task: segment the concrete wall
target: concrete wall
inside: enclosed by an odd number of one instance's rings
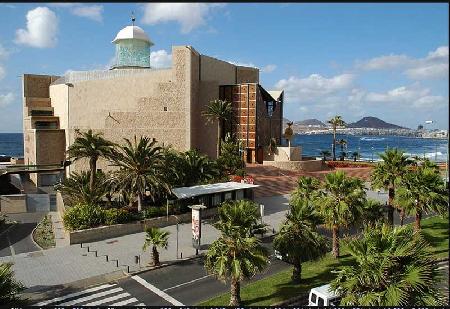
[[[277,147],[274,154],[273,160],[276,161],[298,161],[302,160],[301,151],[301,147],[297,146],[298,147]]]
[[[263,165],[273,166],[281,169],[297,171],[313,172],[318,171],[329,170],[328,166],[321,160],[311,160],[309,161],[263,161]]]
[[[25,194],[16,194],[12,195],[4,195],[0,196],[0,211],[5,214],[20,213],[26,213],[27,211],[27,195]]]
[[[144,232],[147,227],[164,227],[178,223],[176,222],[183,223],[191,222],[192,218],[192,214],[190,213],[180,215],[174,216],[169,216],[169,218],[163,217],[148,219],[138,222],[123,224],[119,224],[76,231],[69,232],[70,244],[75,244],[91,242],[117,237],[130,234]],[[217,214],[217,208],[202,210],[202,218],[209,218]]]

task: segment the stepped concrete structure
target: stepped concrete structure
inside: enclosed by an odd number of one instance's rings
[[[165,69],[153,69],[150,60],[150,48],[153,43],[143,29],[134,25],[134,20],[132,25],[120,30],[112,42],[116,47],[116,60],[110,70],[96,71],[70,72],[62,76],[23,74],[24,163],[30,165],[59,164],[65,160],[67,148],[74,142],[78,131],[92,130],[119,144],[126,138],[144,135],[155,139],[166,146],[170,145],[180,151],[195,149],[214,158],[216,154],[217,123],[207,124],[202,114],[209,102],[216,99],[227,99],[233,103],[233,123],[229,129],[244,144],[243,155],[246,161],[262,163],[264,155],[263,149],[273,137],[279,145],[281,141],[283,98],[283,91],[268,92],[259,83],[259,69],[236,65],[201,54],[191,46],[172,46],[172,67]],[[37,186],[53,184],[58,178],[57,174],[50,172],[29,175]],[[68,167],[66,172],[78,171],[87,169],[87,162],[77,161]],[[99,161],[98,168],[104,170],[112,168],[105,162]]]

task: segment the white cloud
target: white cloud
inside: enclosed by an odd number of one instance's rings
[[[206,24],[206,20],[211,14],[213,9],[217,7],[223,7],[224,4],[194,3],[149,3],[144,5],[144,15],[142,21],[145,24],[153,25],[159,23],[174,21],[180,24],[182,33],[188,33],[197,28]]]
[[[277,82],[275,86],[278,89],[284,89],[287,97],[294,101],[300,101],[305,100],[309,101],[312,99],[320,97],[325,97],[332,94],[337,93],[342,90],[347,89],[352,85],[355,75],[346,73],[329,78],[324,77],[319,74],[313,74],[305,78],[300,78],[292,76],[288,79],[283,79]]]
[[[2,44],[0,44],[0,61],[2,60],[6,60],[8,57],[10,53],[7,49],[2,46]]]
[[[167,53],[165,50],[159,50],[157,51],[151,52],[150,57],[150,64],[152,68],[167,68],[171,67],[172,63],[172,55]]]
[[[71,11],[74,15],[91,19],[95,21],[101,22],[102,20],[103,5],[79,5],[79,6],[75,6]]]
[[[29,11],[26,16],[27,22],[27,29],[17,29],[15,41],[18,44],[28,45],[32,47],[43,48],[48,48],[56,46],[58,29],[58,20],[56,14],[51,10],[46,7],[38,7]]]
[[[261,69],[261,72],[265,73],[269,73],[274,71],[277,67],[277,66],[273,64],[269,64],[265,66]]]
[[[77,16],[81,17],[85,17],[95,21],[102,22],[103,18],[102,14],[103,12],[103,6],[101,5],[85,5],[81,3],[54,3],[49,5],[64,9],[70,9],[70,13]]]
[[[414,58],[403,55],[396,55],[392,54],[387,56],[376,57],[366,61],[357,61],[355,65],[357,69],[370,70],[387,70],[400,69],[404,70],[404,74],[409,78],[415,80],[448,78],[449,66],[449,46],[440,46],[436,50],[429,52],[427,56],[423,58]]]
[[[236,66],[250,67],[260,69],[257,66],[250,62],[249,63],[243,62],[227,61],[228,62]]]
[[[15,95],[11,92],[10,92],[5,95],[0,94],[0,107],[4,107],[10,104],[14,101],[15,97]]]
[[[6,75],[6,71],[4,67],[0,64],[0,80],[2,80]]]

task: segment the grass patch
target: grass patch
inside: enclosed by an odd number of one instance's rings
[[[54,234],[52,228],[52,223],[50,218],[51,217],[46,215],[38,225],[33,234],[34,241],[41,247],[44,249],[47,249],[55,246],[55,241]]]
[[[291,280],[292,268],[255,282],[249,283],[242,287],[241,292],[242,305],[247,306],[269,306],[300,295],[306,293],[313,287],[319,286],[330,282],[336,275],[330,271],[336,270],[343,266],[352,264],[355,260],[348,253],[345,245],[341,244],[341,257],[335,260],[330,253],[320,260],[302,263],[302,283],[298,284],[294,284]],[[432,217],[422,220],[422,230],[425,238],[430,244],[437,258],[441,258],[448,257],[448,250],[449,246],[448,231],[449,226],[448,219],[440,217]],[[229,293],[225,293],[198,304],[204,306],[224,306],[228,305],[230,297]]]

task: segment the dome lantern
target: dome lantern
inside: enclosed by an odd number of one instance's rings
[[[140,68],[150,68],[150,47],[154,45],[153,43],[143,29],[134,25],[135,18],[132,15],[132,25],[126,27],[119,31],[113,41],[112,41],[116,46],[115,64],[113,69],[122,68],[131,68],[135,67]]]

